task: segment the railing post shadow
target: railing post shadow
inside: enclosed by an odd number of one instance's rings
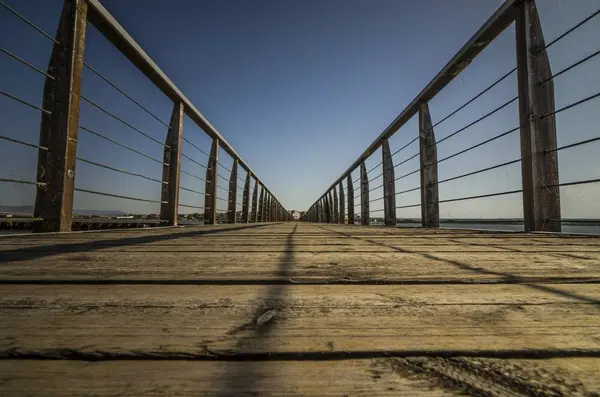
[[[384,202],[384,218],[386,226],[396,226],[397,224],[395,197],[395,177],[394,168],[388,140],[387,138],[382,140],[382,156],[383,178]]]
[[[49,112],[42,112],[40,129],[39,146],[47,149],[38,151],[36,200],[34,210],[34,217],[42,220],[34,223],[33,232],[62,232],[71,231],[74,194],[74,186],[80,103],[80,97],[88,2],[84,0],[65,0],[56,34],[56,42],[53,46],[47,72],[50,77],[46,77],[43,91],[42,108]]]
[[[213,138],[210,155],[208,161],[208,166],[206,171],[205,186],[205,207],[204,224],[217,224],[216,210],[217,196],[218,155],[219,139],[217,138]]]
[[[421,199],[421,222],[423,227],[439,227],[439,203],[438,180],[437,155],[437,147],[428,104],[424,101],[419,108],[419,145],[420,159]]]
[[[369,185],[368,176],[365,165],[363,160],[360,165],[360,173],[361,195],[361,225],[370,225],[369,200]]]
[[[353,183],[351,174],[350,172],[347,176],[347,186],[348,208],[348,224],[354,225],[355,224],[354,215],[354,211],[355,207],[354,202],[354,194]]]
[[[180,177],[181,145],[183,128],[184,110],[184,106],[183,102],[178,102],[174,104],[167,134],[163,158],[163,171],[161,191],[161,203],[160,220],[167,220],[169,226],[176,226],[178,223],[179,191]]]
[[[237,179],[238,159],[234,159],[231,170],[230,175],[228,193],[228,211],[227,213],[228,223],[236,224],[237,187]]]
[[[338,186],[339,186],[339,216],[338,220],[340,224],[345,224],[345,203],[343,186],[341,180]]]
[[[557,145],[554,88],[551,70],[536,4],[534,0],[524,0],[519,4],[515,23],[516,29],[517,72],[518,80],[521,151],[524,227],[526,231],[538,231],[561,232],[561,216],[558,165],[558,158],[555,150]]]

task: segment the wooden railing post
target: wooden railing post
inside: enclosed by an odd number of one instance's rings
[[[382,140],[382,157],[383,179],[384,209],[384,221],[386,226],[397,226],[396,208],[396,204],[394,167],[390,150],[388,139],[387,138]]]
[[[168,225],[173,226],[177,225],[178,221],[180,167],[181,151],[180,151],[182,136],[184,109],[184,105],[182,101],[174,104],[166,139],[163,158],[163,170],[161,196],[161,202],[160,220],[168,220]]]
[[[350,172],[347,176],[347,186],[348,208],[348,224],[354,225],[354,211],[355,207],[354,202],[354,193],[352,177],[351,173]]]
[[[254,188],[252,198],[252,222],[256,223],[258,220],[258,196],[259,184],[257,179],[254,179]]]
[[[365,165],[364,161],[362,161],[360,167],[360,172],[361,194],[361,225],[370,225],[369,199],[369,185],[368,176]]]
[[[338,186],[339,186],[339,216],[338,220],[340,224],[344,224],[345,222],[345,207],[344,192],[342,182],[340,182]]]
[[[258,204],[258,210],[257,221],[260,222],[264,222],[264,200],[265,190],[264,185],[260,184],[261,188]]]
[[[247,172],[244,187],[243,193],[242,210],[242,223],[249,223],[250,215],[250,190],[251,172]]]
[[[561,232],[561,216],[558,165],[558,158],[555,150],[557,145],[554,89],[551,70],[539,17],[534,0],[525,0],[520,3],[515,23],[516,29],[517,69],[519,101],[519,110],[523,199],[524,226],[526,231],[538,231]]]
[[[333,195],[333,216],[332,223],[339,223],[339,217],[338,219],[339,214],[338,199],[336,187],[334,186],[330,193]]]
[[[265,220],[266,222],[270,222],[271,216],[271,210],[270,206],[271,198],[271,194],[268,190],[265,199],[266,203],[265,204]]]
[[[320,223],[322,219],[322,206],[321,199],[318,199],[316,203],[316,215],[315,213],[316,220],[314,220],[318,223]]]
[[[439,205],[438,182],[437,155],[436,141],[429,110],[428,104],[425,102],[420,104],[419,113],[419,139],[420,161],[421,197],[421,222],[423,227],[439,227]]]
[[[210,155],[208,160],[208,164],[206,172],[205,185],[205,207],[204,224],[216,224],[217,222],[216,210],[217,196],[217,186],[218,164],[218,156],[219,138],[213,138]]]
[[[228,193],[228,214],[227,212],[228,223],[236,224],[237,194],[237,179],[238,159],[234,159],[231,170],[230,175]]]
[[[334,203],[333,199],[335,195],[332,188],[327,195],[327,199],[329,204],[329,223],[335,223],[335,208],[333,204]]]
[[[88,5],[86,0],[65,0],[56,34],[56,43],[53,47],[48,68],[48,76],[44,83],[42,107],[50,113],[42,112],[40,129],[39,146],[47,149],[38,151],[37,178],[38,184],[34,212],[34,216],[43,220],[34,223],[34,232],[62,232],[71,231],[74,193],[74,183],[76,163],[82,70]]]
[[[319,222],[324,223],[326,222],[326,211],[327,213],[326,206],[326,201],[324,195],[321,199],[320,204],[320,218]]]

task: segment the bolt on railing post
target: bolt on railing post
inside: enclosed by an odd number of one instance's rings
[[[219,138],[213,138],[210,155],[208,161],[208,165],[206,170],[205,187],[205,207],[204,224],[216,224],[217,222],[216,210],[217,196],[217,186],[218,164],[218,156]]]
[[[354,225],[354,208],[355,210],[354,201],[354,191],[353,186],[352,175],[349,173],[347,176],[347,186],[348,208],[348,224]]]
[[[336,187],[334,186],[330,193],[333,195],[333,216],[332,223],[337,223],[339,222],[338,217],[339,215],[338,198]]]
[[[242,208],[242,223],[249,223],[250,215],[250,192],[251,172],[248,171],[246,176],[243,193]]]
[[[387,138],[382,140],[382,157],[383,179],[384,210],[384,222],[386,226],[395,226],[397,225],[395,193],[395,183],[394,168],[388,140]]]
[[[340,224],[344,224],[345,222],[345,207],[344,192],[342,182],[340,181],[338,187],[339,185],[339,216],[338,220]]]
[[[229,183],[228,196],[228,214],[227,212],[228,223],[236,223],[236,219],[237,215],[236,213],[237,203],[237,179],[238,159],[234,159],[231,169]]]
[[[431,119],[428,103],[424,102],[420,104],[419,113],[419,137],[421,194],[421,222],[423,227],[439,227],[439,204],[438,181],[437,156],[437,148],[436,141]]]
[[[361,194],[361,225],[370,225],[369,200],[369,185],[368,176],[365,165],[364,161],[362,161],[360,167],[360,172]]]
[[[252,198],[252,205],[251,209],[252,215],[252,222],[256,223],[257,221],[258,223],[258,196],[259,184],[257,179],[254,179],[254,188]]]
[[[524,0],[519,5],[515,24],[516,30],[517,76],[518,80],[522,178],[524,226],[525,231],[538,231],[561,232],[561,216],[558,165],[558,157],[555,150],[557,145],[554,87],[551,70],[539,17],[534,0]]]
[[[65,0],[56,34],[56,43],[53,47],[48,67],[48,75],[54,78],[46,77],[43,91],[42,108],[50,112],[42,112],[39,141],[39,146],[49,149],[38,151],[36,201],[35,199],[34,217],[43,219],[34,223],[34,232],[62,232],[71,231],[74,194],[74,185],[80,104],[80,97],[88,3],[84,0]]]
[[[163,171],[161,191],[161,202],[160,220],[167,220],[169,226],[176,226],[178,222],[178,213],[180,170],[182,130],[183,130],[184,108],[183,102],[179,102],[174,104],[165,143],[163,158]]]

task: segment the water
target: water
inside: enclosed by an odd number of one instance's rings
[[[491,224],[487,223],[470,223],[450,222],[444,223],[443,221],[440,225],[441,228],[454,229],[466,229],[485,230],[508,231],[521,232],[525,229],[522,223],[495,223]],[[590,224],[589,225],[568,223],[562,223],[562,233],[587,234],[593,234],[600,235],[600,225]],[[399,223],[398,226],[405,227],[420,227],[420,223]]]

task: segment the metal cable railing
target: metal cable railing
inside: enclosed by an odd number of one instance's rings
[[[90,129],[79,124],[79,129],[80,129],[94,135],[99,137],[105,140],[121,147],[146,158],[169,167],[169,164],[165,163],[161,160],[144,153],[129,146],[112,139],[96,131]]]
[[[211,183],[210,181],[206,181],[204,178],[198,177],[198,176],[188,172],[182,169],[180,169],[180,173],[187,175],[200,181],[207,183]]]
[[[205,194],[205,192],[203,192],[189,188],[185,187],[180,184],[179,189],[190,192],[195,194],[202,195],[208,195],[210,194]]]
[[[87,193],[104,196],[109,197],[125,199],[135,201],[145,202],[152,203],[159,203],[157,204],[167,203],[167,201],[156,200],[136,197],[129,196],[111,193],[97,191],[88,189],[80,188],[74,188],[75,192],[76,191]]]
[[[510,14],[507,7],[502,16],[496,16],[485,24],[448,64],[392,123],[348,170],[338,178],[324,194],[329,194],[336,185],[365,164],[384,143],[418,113],[420,129],[424,123],[429,126],[392,153],[393,158],[423,137],[425,144],[420,146],[416,153],[406,156],[393,165],[391,172],[419,156],[421,160],[419,166],[408,172],[395,176],[394,182],[420,174],[420,182],[397,190],[398,186],[385,184],[367,189],[366,202],[353,204],[355,208],[369,209],[370,214],[385,210],[387,223],[387,193],[390,188],[396,197],[413,192],[421,191],[421,203],[393,206],[397,209],[424,208],[423,216],[435,214],[439,223],[439,204],[520,194],[536,189],[541,190],[530,197],[524,197],[523,206],[531,206],[527,201],[539,200],[540,195],[553,194],[556,188],[600,183],[600,178],[594,175],[576,180],[558,181],[558,157],[545,155],[600,142],[600,135],[583,138],[556,147],[556,123],[535,123],[587,103],[600,98],[600,92],[593,93],[558,108],[554,108],[554,98],[546,102],[545,97],[554,94],[553,88],[546,92],[543,86],[598,58],[600,50],[596,49],[577,57],[569,64],[553,73],[547,67],[544,51],[599,15],[600,10],[594,12],[545,45],[539,26],[523,25],[524,19],[514,20],[516,13]],[[498,28],[491,28],[500,18],[505,18],[504,24],[515,22],[519,34],[514,38],[517,42],[517,65],[499,75],[489,84],[434,123],[430,119],[428,103],[471,62],[473,58],[509,25]],[[522,166],[522,171],[517,176],[522,183],[534,184],[528,189],[509,189],[478,194],[465,194],[460,197],[438,197],[438,186],[447,183],[506,168],[513,166]],[[489,149],[489,144],[520,131],[521,147],[520,154],[525,157],[488,163],[470,170],[439,179],[437,166],[447,161],[483,148]],[[484,121],[519,101],[518,118],[523,124],[487,138],[480,142],[472,142],[466,147],[437,158],[437,152],[429,150],[471,128],[480,127]],[[486,111],[479,117],[469,120],[461,127],[437,140],[433,134],[435,128],[459,113],[505,82],[512,76],[516,77],[519,94]],[[523,162],[554,162],[553,166],[536,164],[535,167],[555,167],[556,171],[549,168],[544,177],[551,181],[555,177],[557,182],[543,182],[540,175],[525,175],[532,169],[531,165]],[[526,230],[535,230],[541,223],[543,229],[549,221],[564,223],[561,219],[551,216],[535,222],[531,218],[516,220],[525,224]],[[364,205],[384,200],[384,208],[372,209]],[[384,197],[369,197],[369,193],[376,191],[382,187],[384,191]],[[539,51],[532,53],[528,46],[536,46],[535,40],[540,40]],[[530,2],[515,3],[515,7],[530,7]],[[314,208],[310,208],[308,220],[315,220]],[[529,60],[534,56],[542,57],[543,62]],[[369,175],[384,161],[366,171]],[[365,183],[372,182],[383,174],[373,178],[366,178]],[[552,216],[558,212],[546,207]],[[534,134],[554,134],[546,136],[535,137]],[[531,35],[531,41],[525,41],[526,35]],[[353,183],[361,182],[360,175]],[[353,199],[362,198],[360,194]],[[371,220],[379,221],[380,217]]]
[[[0,6],[4,7],[6,9],[42,35],[51,41],[56,44],[60,44],[56,39],[51,36],[35,24],[18,12],[4,2],[4,1],[0,0]]]
[[[95,108],[99,110],[114,119],[145,137],[158,144],[164,147],[170,148],[170,146],[158,140],[146,133],[135,127],[126,121],[112,113],[83,95],[79,96],[86,102]]]
[[[2,95],[20,103],[28,106],[37,110],[39,110],[46,114],[51,115],[52,115],[52,112],[39,106],[33,104],[29,102],[0,89],[0,95]]]
[[[581,21],[548,43],[542,48],[540,48],[538,52],[540,53],[547,50],[550,47],[566,37],[594,18],[600,15],[600,9],[597,10],[589,16],[585,18]]]
[[[518,100],[518,96],[515,97],[506,102],[472,122],[454,132],[447,136],[437,141],[436,144],[439,144],[451,138],[482,121],[486,119],[514,102]]]
[[[187,143],[194,148],[204,154],[209,158],[211,158],[210,154],[207,153],[202,149],[193,143],[184,136],[186,135],[182,135],[182,140]]]
[[[33,144],[17,139],[2,135],[0,135],[0,140],[5,140],[14,143],[34,148],[41,150],[48,151],[48,148],[35,144]]]
[[[188,156],[183,153],[181,153],[181,157],[193,163],[198,166],[199,166],[205,169],[209,169],[205,165],[200,163]]]
[[[506,79],[516,71],[517,66],[510,71],[505,74],[495,81],[493,83],[477,94],[469,100],[436,123],[431,127],[432,129],[436,127],[465,108],[479,98]]]
[[[45,78],[47,87],[51,83],[53,98],[44,97],[40,107],[14,93],[0,89],[1,96],[42,112],[47,117],[42,124],[42,134],[39,142],[45,142],[56,134],[66,134],[70,144],[65,153],[57,153],[63,150],[62,146],[42,143],[36,144],[18,137],[0,134],[0,142],[37,149],[40,153],[38,161],[50,162],[59,170],[68,170],[70,179],[74,175],[72,167],[79,162],[101,169],[127,176],[158,183],[162,186],[160,200],[116,192],[108,192],[101,189],[46,183],[44,174],[38,174],[38,182],[22,178],[0,177],[0,182],[31,185],[44,187],[36,190],[36,195],[51,194],[62,199],[74,196],[52,191],[58,189],[72,189],[77,192],[134,201],[161,204],[161,219],[164,208],[174,213],[158,222],[176,223],[178,218],[177,207],[205,210],[205,217],[212,213],[222,214],[232,211],[219,208],[212,208],[214,204],[202,206],[177,202],[178,197],[173,190],[208,196],[212,195],[192,186],[180,185],[179,178],[173,179],[173,170],[207,184],[213,184],[231,196],[229,179],[216,172],[201,177],[198,172],[182,169],[181,159],[212,172],[208,165],[196,160],[193,156],[180,151],[188,145],[211,159],[211,155],[181,133],[181,123],[170,125],[174,117],[182,117],[175,106],[170,122],[166,122],[141,101],[137,99],[132,90],[125,90],[87,61],[79,59],[82,49],[76,46],[86,45],[82,37],[75,37],[72,43],[62,44],[20,13],[0,0],[0,8],[5,9],[56,45],[61,46],[57,56],[53,56],[47,70],[40,68],[16,51],[0,46],[0,54]],[[78,129],[84,133],[100,138],[104,141],[162,165],[162,175],[153,175],[149,172],[134,171],[130,165],[109,164],[101,159],[93,159],[69,150],[78,144],[77,133],[62,129],[66,126],[71,127],[63,117],[79,117],[79,108],[52,100],[57,96],[65,95],[74,93],[85,103],[135,132],[160,145],[164,153],[164,159],[149,153],[145,147],[125,143],[91,127],[79,125]],[[163,93],[195,124],[215,142],[229,156],[246,171],[252,174],[257,183],[262,183],[235,151],[218,132],[149,58],[139,46],[98,1],[89,0],[86,24],[92,24]],[[82,68],[89,71],[167,129],[169,134],[164,142],[136,126],[136,122],[120,116],[86,94],[80,93]],[[243,192],[246,180],[238,175],[235,197],[236,207],[242,208]],[[72,21],[65,17],[70,10],[64,8],[58,28],[57,37],[62,37]],[[75,61],[71,68],[62,68],[55,63],[64,62],[63,57],[74,57]],[[184,145],[178,147],[179,155],[173,156],[172,139],[177,139],[177,133]],[[281,206],[275,199],[267,211],[272,215],[279,212],[273,206]],[[232,169],[217,162],[226,173],[232,173]],[[230,203],[229,199],[215,196],[216,201]],[[218,186],[218,178],[228,182],[225,187]],[[45,200],[36,200],[35,212],[39,212],[37,206]],[[60,201],[54,207],[62,210]],[[81,30],[75,30],[75,36],[81,34]],[[223,219],[209,219],[212,223]],[[48,167],[46,163],[37,167]],[[35,217],[41,221],[45,217]],[[179,131],[173,131],[176,125]],[[61,231],[66,229],[60,225]],[[57,225],[47,225],[52,228]],[[42,208],[41,213],[47,210]]]
[[[0,180],[2,182],[14,183],[21,184],[27,184],[41,186],[45,186],[48,184],[39,182],[26,180],[11,178],[5,178],[1,177]]]
[[[77,156],[76,159],[85,163],[113,171],[132,176],[156,182],[163,184],[169,184],[167,182],[160,180],[138,173],[125,170],[110,166]]]
[[[145,107],[120,88],[97,70],[87,62],[84,61],[84,66],[86,67],[96,75],[115,89],[125,97],[160,123],[170,129],[171,127],[152,112]]]
[[[417,136],[410,141],[399,149],[395,151],[395,152],[391,154],[391,158],[392,157],[411,145],[411,144],[415,142],[420,138]]]
[[[15,54],[1,47],[0,46],[0,51],[13,59],[17,60],[17,61],[35,71],[55,81],[55,77],[47,73],[46,72],[27,61],[23,59]]]

